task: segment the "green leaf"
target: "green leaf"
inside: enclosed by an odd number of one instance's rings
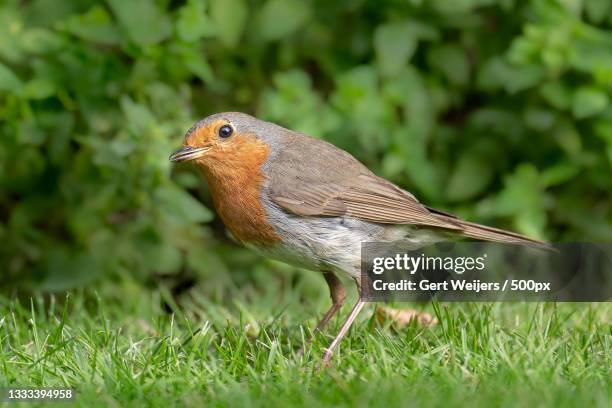
[[[392,75],[398,73],[405,65],[417,49],[418,41],[408,22],[397,22],[395,23],[387,23],[379,26],[374,33],[374,46],[378,60],[382,70],[385,74]]]
[[[66,46],[66,41],[58,32],[40,28],[33,28],[27,30],[20,36],[22,49],[27,53],[38,54],[48,54],[57,52]]]
[[[609,144],[612,145],[612,118],[607,120],[601,119],[597,120],[594,127],[595,133]]]
[[[531,164],[524,163],[518,166],[513,174],[509,175],[504,178],[504,188],[500,194],[496,197],[495,204],[495,213],[498,215],[513,215],[518,231],[536,238],[543,238],[543,229],[546,223],[545,203],[540,176],[536,168]]]
[[[84,285],[101,277],[104,272],[103,264],[98,256],[94,256],[86,251],[75,249],[70,249],[63,246],[57,246],[45,254],[45,275],[44,280],[37,285],[38,289],[50,291],[61,291]]]
[[[567,120],[559,120],[557,124],[551,132],[555,141],[561,148],[574,157],[582,151],[582,140],[580,134],[573,123]]]
[[[280,122],[289,126],[293,129],[316,137],[321,136],[337,127],[337,117],[332,110],[323,102],[321,97],[315,90],[308,74],[300,70],[290,70],[282,73],[275,74],[273,78],[275,89],[266,91],[263,100],[261,114],[262,118]]]
[[[584,6],[586,13],[590,20],[597,24],[602,23],[610,14],[612,3],[610,0],[584,0]]]
[[[227,46],[232,47],[236,46],[241,37],[244,30],[248,15],[248,9],[245,0],[213,0],[211,3],[211,17],[215,24],[217,34],[222,43]]]
[[[483,64],[479,70],[477,80],[479,88],[486,90],[504,89],[509,93],[514,94],[532,87],[538,84],[542,79],[544,75],[543,69],[537,65],[515,65],[509,64],[503,57],[494,57]]]
[[[24,92],[25,96],[31,99],[43,99],[52,96],[56,91],[55,84],[51,80],[44,78],[34,78],[26,84],[24,88]]]
[[[557,109],[562,110],[570,108],[572,98],[571,93],[564,85],[561,81],[552,81],[544,84],[540,87],[540,93],[545,100],[552,106]]]
[[[295,32],[307,22],[311,16],[311,11],[310,6],[307,2],[300,0],[268,0],[262,8],[258,17],[258,22],[259,32],[265,40],[278,40]]]
[[[152,243],[148,242],[139,244],[142,254],[147,254],[144,258],[147,268],[163,274],[167,274],[179,272],[182,261],[182,255],[180,249],[168,242]]]
[[[581,87],[575,93],[572,100],[572,112],[577,119],[582,119],[596,115],[606,109],[609,103],[608,95],[603,91],[594,87]]]
[[[527,109],[524,113],[524,119],[525,125],[531,128],[541,132],[545,131],[549,129],[554,125],[555,121],[555,116],[552,112],[547,110],[534,107],[535,108]]]
[[[459,47],[451,45],[443,45],[432,48],[428,55],[428,60],[431,65],[445,76],[449,82],[460,85],[468,83],[470,71],[469,63],[465,51]]]
[[[136,134],[146,133],[155,122],[155,118],[148,108],[147,106],[135,102],[127,96],[121,97],[120,104],[121,108],[127,120],[127,125],[126,127]]]
[[[483,191],[489,185],[492,180],[493,173],[489,163],[483,155],[477,152],[471,152],[460,157],[452,173],[447,185],[446,195],[449,200],[454,201],[463,201],[474,197]]]
[[[158,43],[167,38],[171,32],[171,25],[169,20],[165,13],[151,0],[107,0],[112,10],[117,17],[122,28],[127,34],[129,39],[136,44],[140,46],[145,46]]]
[[[383,159],[382,166],[384,175],[388,177],[396,177],[404,171],[406,167],[406,162],[405,157],[398,152],[392,151],[386,154]]]
[[[211,81],[215,78],[212,69],[203,55],[196,53],[185,54],[185,57],[184,61],[186,66],[190,71],[204,82],[206,83]]]
[[[4,65],[0,63],[0,90],[4,91],[8,91],[15,92],[21,89],[22,85],[21,81],[9,68]]]
[[[206,13],[205,4],[207,3],[203,0],[190,0],[179,10],[178,19],[176,27],[179,37],[186,41],[195,41],[204,37],[212,37],[216,32],[213,21]]]
[[[117,28],[113,23],[111,17],[103,7],[99,6],[93,6],[90,10],[83,14],[79,15],[74,15],[58,25],[60,28],[73,35],[84,40],[91,41],[102,44],[114,45],[119,43],[121,39]]]
[[[155,196],[163,210],[188,223],[198,223],[211,221],[213,217],[212,212],[205,207],[185,191],[173,185],[159,187],[155,192]]]
[[[545,187],[549,187],[559,185],[568,181],[576,177],[580,171],[579,167],[572,163],[566,162],[562,162],[544,170],[540,175],[540,181],[541,185]]]

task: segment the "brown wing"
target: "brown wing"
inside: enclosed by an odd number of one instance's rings
[[[444,219],[432,213],[410,194],[381,178],[373,175],[361,174],[351,180],[343,180],[337,183],[313,184],[308,182],[296,183],[287,189],[271,191],[271,198],[278,205],[293,213],[301,215],[337,216],[347,216],[377,223],[390,224],[407,224],[424,225],[456,230],[462,229],[453,221]]]
[[[388,181],[375,175],[348,153],[326,142],[289,132],[285,137],[283,149],[274,158],[274,163],[269,169],[270,181],[268,185],[268,193],[272,201],[287,211],[298,215],[311,216],[345,216],[383,224],[407,224],[441,228],[475,239],[499,242],[535,244],[547,248],[548,244],[511,232],[465,221],[441,211],[425,207],[411,194]]]

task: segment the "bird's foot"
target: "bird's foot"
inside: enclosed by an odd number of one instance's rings
[[[325,368],[329,368],[331,365],[331,359],[333,355],[333,351],[329,349],[325,349],[325,352],[322,358],[321,363],[319,367],[319,369]]]

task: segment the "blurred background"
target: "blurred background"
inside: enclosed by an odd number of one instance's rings
[[[378,174],[389,178],[429,204],[473,220],[553,241],[612,241],[612,3],[608,0],[339,0],[206,0],[170,1],[3,0],[0,4],[0,286],[5,290],[57,291],[123,279],[144,286],[166,282],[176,292],[202,281],[205,294],[269,275],[267,262],[232,243],[214,213],[206,184],[190,165],[171,166],[167,157],[180,146],[185,131],[198,119],[219,111],[242,111],[327,140],[351,152]]]

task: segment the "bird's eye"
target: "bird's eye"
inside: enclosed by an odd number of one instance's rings
[[[233,128],[229,125],[224,125],[219,128],[218,133],[221,138],[226,138],[230,137],[233,133]]]

